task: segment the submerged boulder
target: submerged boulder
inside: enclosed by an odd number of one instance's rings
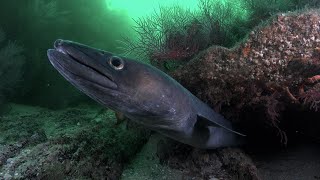
[[[306,112],[313,115],[310,118],[320,119],[320,10],[315,9],[278,14],[252,31],[245,40],[232,49],[228,49],[220,46],[214,46],[202,52],[190,62],[172,73],[173,77],[198,97],[210,105],[229,119],[236,123],[240,123],[249,135],[253,131],[264,132],[256,126],[265,127],[265,123],[271,125],[267,131],[280,135],[282,143],[287,144],[287,131],[296,131],[301,124],[291,129],[295,121],[287,123],[285,119],[293,119],[296,117],[291,115]]]
[[[312,138],[317,139],[320,135],[317,130],[320,126],[320,26],[320,10],[308,10],[278,14],[252,31],[247,38],[231,49],[219,46],[213,46],[202,52],[185,65],[171,73],[173,77],[194,94],[241,128],[248,134],[248,139],[254,138],[256,144],[250,144],[242,149],[236,148],[229,148],[214,150],[200,150],[176,143],[160,143],[157,153],[161,162],[174,169],[184,172],[185,176],[197,179],[212,179],[216,178],[227,179],[261,179],[261,174],[270,173],[255,166],[256,158],[253,152],[259,145],[264,144],[262,151],[267,152],[272,152],[276,146],[268,146],[267,141],[281,145],[285,144],[294,137],[301,135],[305,138]],[[286,162],[285,167],[290,167],[290,162]],[[253,156],[253,161],[247,153]],[[294,132],[294,136],[289,133]]]

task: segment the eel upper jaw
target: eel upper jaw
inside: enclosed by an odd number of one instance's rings
[[[101,65],[98,64],[95,60],[90,57],[84,52],[76,48],[72,47],[57,46],[55,42],[55,49],[48,49],[48,56],[51,63],[61,74],[71,81],[77,81],[74,79],[81,79],[86,81],[89,83],[93,83],[101,86],[107,89],[117,89],[117,84],[115,83],[113,78],[106,68],[102,69]]]

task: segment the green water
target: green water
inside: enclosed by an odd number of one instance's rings
[[[0,179],[14,179],[14,173],[22,173],[26,172],[26,167],[35,168],[33,173],[29,179],[35,178],[34,174],[41,174],[42,179],[57,177],[61,179],[88,179],[119,178],[123,169],[127,167],[123,179],[133,179],[128,174],[140,175],[133,170],[134,163],[139,164],[140,156],[133,158],[140,151],[150,135],[148,131],[135,129],[127,130],[126,123],[117,125],[113,111],[106,110],[72,86],[52,67],[47,58],[47,49],[53,48],[53,42],[58,38],[71,40],[116,53],[122,54],[146,63],[150,63],[164,71],[169,72],[189,61],[200,52],[213,45],[219,45],[231,48],[244,39],[253,28],[277,12],[284,12],[311,7],[319,7],[319,1],[299,0],[272,0],[268,1],[258,0],[1,0],[0,5],[0,141]],[[156,177],[161,177],[160,170],[166,172],[167,168],[158,166],[158,162],[149,166],[156,167],[152,172],[144,172],[146,178],[150,178],[154,172]],[[8,144],[18,145],[16,152],[12,150],[11,155],[6,154],[5,162],[1,162],[1,157],[4,157],[5,149]],[[35,134],[40,134],[38,139],[33,143],[28,142],[22,145],[25,139],[29,139]],[[144,147],[143,153],[156,150],[155,144]],[[174,47],[167,45],[171,43],[169,36],[178,38]],[[179,50],[188,54],[184,56],[171,54]],[[168,170],[168,177],[174,178],[175,171]],[[27,177],[22,174],[17,174],[16,179],[23,179]],[[151,163],[156,161],[142,158],[144,162]],[[41,159],[47,157],[45,153],[52,155],[52,159]],[[16,166],[10,167],[9,157]],[[128,163],[134,158],[133,165]],[[191,34],[188,30],[195,30]],[[52,160],[53,164],[47,163]],[[156,157],[153,153],[152,158]]]
[[[127,53],[135,59],[135,51],[120,43],[126,37],[131,40],[144,39],[138,32],[139,25],[135,22],[157,22],[163,17],[168,25],[152,29],[153,37],[165,31],[182,32],[178,29],[189,27],[192,22],[199,22],[204,28],[200,29],[203,35],[197,41],[207,40],[199,50],[215,44],[231,47],[240,40],[244,38],[251,28],[275,12],[282,10],[294,9],[303,7],[307,3],[303,1],[292,1],[286,0],[269,2],[269,6],[257,0],[249,7],[246,3],[252,1],[244,0],[229,1],[209,0],[203,0],[209,9],[209,17],[219,24],[219,33],[213,33],[218,35],[214,40],[210,39],[210,32],[204,32],[209,25],[204,15],[198,0],[181,0],[148,1],[138,0],[134,1],[116,0],[97,0],[93,1],[79,0],[64,1],[60,0],[28,0],[24,1],[14,0],[10,1],[2,1],[0,14],[1,18],[0,25],[3,36],[0,47],[5,47],[10,42],[14,42],[15,47],[24,50],[8,56],[20,55],[24,60],[16,62],[24,65],[12,65],[11,73],[22,77],[12,78],[9,86],[4,83],[0,86],[3,92],[0,97],[3,102],[12,100],[16,102],[43,106],[51,108],[59,108],[87,99],[79,93],[58,75],[47,61],[46,50],[52,47],[54,40],[59,38],[72,40],[117,53]],[[161,39],[162,44],[158,44],[152,50],[162,47],[165,40]],[[179,7],[177,11],[170,10],[172,6]],[[149,62],[150,58],[144,55],[144,61]],[[150,53],[150,49],[143,49],[139,50]],[[183,21],[179,21],[179,14]],[[4,69],[9,66],[2,65]]]

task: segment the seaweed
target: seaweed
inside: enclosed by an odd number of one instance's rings
[[[320,111],[320,84],[318,84],[316,85],[302,94],[300,97],[300,98],[303,102],[303,104],[310,107],[310,110],[316,111]]]
[[[135,20],[136,25],[134,29],[138,36],[136,39],[125,37],[120,41],[125,55],[135,55],[141,58],[150,60],[150,63],[163,70],[166,71],[174,69],[178,66],[187,62],[199,52],[213,44],[229,46],[239,40],[239,37],[244,36],[244,31],[240,32],[238,27],[241,22],[245,21],[245,17],[238,15],[240,7],[240,1],[236,3],[229,1],[226,3],[214,0],[199,0],[199,11],[193,11],[177,6],[166,7],[161,5],[158,10],[149,16],[140,18]],[[177,64],[171,68],[167,66],[173,63]],[[242,33],[242,35],[237,34]]]
[[[136,40],[125,36],[121,42],[125,56],[134,53],[144,59],[149,59],[150,63],[164,70],[164,66],[165,61],[174,59],[177,60],[182,60],[186,58],[189,58],[193,55],[198,52],[198,48],[199,42],[189,45],[192,38],[196,32],[191,29],[192,23],[196,29],[198,25],[194,13],[189,10],[186,10],[178,6],[171,7],[160,7],[159,12],[155,12],[148,17],[140,18],[135,20],[136,25],[134,29],[138,36]]]

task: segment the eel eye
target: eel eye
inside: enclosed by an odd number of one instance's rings
[[[124,62],[121,58],[116,56],[112,56],[109,61],[110,66],[116,70],[120,70],[124,68]]]

